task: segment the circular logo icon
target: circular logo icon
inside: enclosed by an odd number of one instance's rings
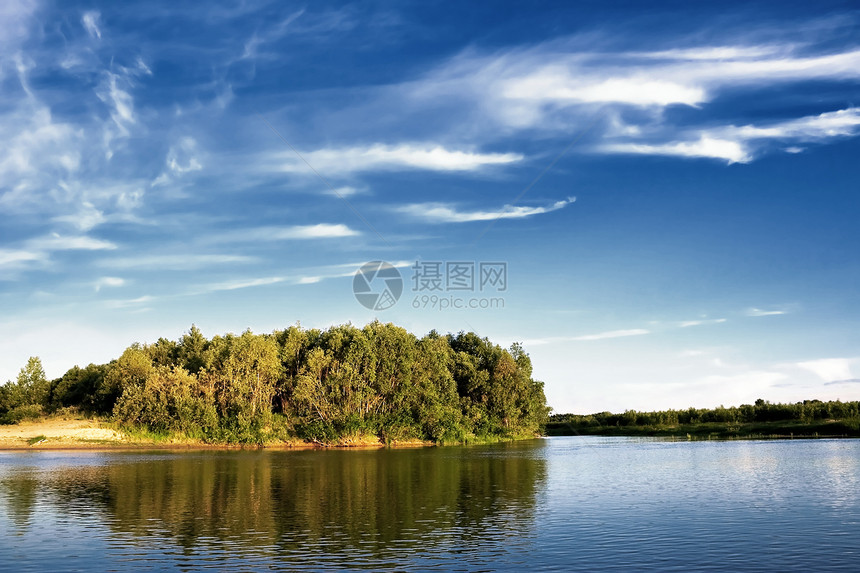
[[[364,264],[355,272],[353,283],[353,292],[359,303],[371,310],[385,310],[391,308],[399,299],[403,290],[403,281],[400,273],[397,268],[385,261],[372,261]]]

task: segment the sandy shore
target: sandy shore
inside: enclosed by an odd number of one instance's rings
[[[96,420],[76,419],[45,419],[33,422],[25,422],[14,425],[0,425],[0,449],[92,448],[102,446],[110,447],[114,446],[131,445],[124,434],[115,430]]]
[[[194,441],[165,441],[153,442],[132,438],[121,432],[98,420],[78,419],[49,418],[15,425],[0,425],[0,450],[43,449],[134,449],[138,448],[167,449],[235,449],[243,446],[210,444]],[[298,439],[283,443],[267,444],[267,448],[307,449],[330,448],[341,448],[356,449],[385,447],[376,436],[351,436],[343,438],[334,444],[311,443]],[[405,441],[389,444],[389,447],[405,448],[428,446],[432,443],[419,441]]]

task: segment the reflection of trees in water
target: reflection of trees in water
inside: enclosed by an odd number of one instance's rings
[[[99,511],[112,530],[137,536],[167,536],[186,550],[227,543],[235,548],[298,556],[308,559],[349,548],[350,554],[383,557],[400,551],[449,543],[454,546],[495,536],[527,533],[532,523],[537,492],[545,479],[546,463],[536,452],[540,444],[401,450],[278,452],[220,452],[186,453],[133,458],[125,463],[120,455],[104,466],[57,469],[39,486],[34,479],[5,479],[6,497],[21,506],[12,515],[27,515],[27,500],[35,498],[36,487],[48,487],[52,504],[61,512],[73,507]]]
[[[19,534],[25,533],[28,528],[36,506],[39,487],[39,479],[30,471],[23,471],[4,476],[0,481],[0,490],[2,494],[3,511],[9,518]]]

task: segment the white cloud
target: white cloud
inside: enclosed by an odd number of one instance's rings
[[[280,283],[287,279],[283,277],[270,277],[264,278],[241,280],[237,280],[211,284],[202,288],[202,293],[206,293],[222,291],[228,291]]]
[[[111,117],[116,127],[116,132],[109,130],[105,132],[104,136],[108,149],[106,154],[109,159],[113,152],[110,148],[110,143],[116,136],[129,137],[129,127],[137,122],[134,111],[134,102],[131,94],[120,86],[120,82],[128,82],[127,78],[111,72],[105,72],[105,78],[95,92],[99,99],[111,108]]]
[[[22,263],[45,260],[46,256],[45,252],[29,250],[18,250],[0,249],[0,267],[5,266],[16,266]]]
[[[173,146],[168,153],[166,161],[167,166],[173,173],[178,174],[201,170],[202,166],[194,155],[197,145],[196,141],[190,137],[185,137],[180,140],[177,145]]]
[[[826,382],[845,380],[853,378],[851,371],[851,360],[844,358],[834,358],[832,359],[821,359],[802,362],[797,362],[797,366],[814,374]]]
[[[333,224],[322,223],[318,224],[276,227],[278,226],[267,226],[241,230],[222,232],[208,238],[208,243],[222,243],[255,241],[302,240],[341,238],[359,236],[361,233],[343,224]]]
[[[120,287],[126,284],[125,279],[118,277],[105,276],[100,278],[94,282],[94,288],[96,292],[100,291],[104,287]]]
[[[671,105],[701,106],[714,98],[717,93],[733,89],[773,85],[779,82],[830,79],[855,79],[860,77],[860,50],[799,57],[793,45],[743,45],[691,46],[679,49],[648,52],[617,53],[593,51],[580,40],[573,38],[565,42],[555,41],[525,49],[516,49],[491,55],[476,54],[474,50],[465,51],[422,79],[407,86],[410,98],[432,105],[459,99],[461,107],[474,107],[476,112],[509,127],[567,130],[571,122],[558,119],[582,118],[591,114],[587,108],[620,106],[658,110]]]
[[[256,260],[254,257],[239,255],[202,254],[198,255],[192,254],[183,254],[179,255],[147,255],[136,257],[110,258],[98,261],[99,266],[118,269],[143,269],[166,270],[195,270],[216,265],[252,262]]]
[[[712,46],[697,48],[688,48],[667,50],[651,52],[630,53],[629,56],[651,59],[663,59],[671,61],[696,61],[700,60],[711,61],[742,60],[753,60],[786,52],[785,48],[774,45],[762,45],[760,46]]]
[[[729,164],[736,163],[746,163],[752,160],[752,157],[741,142],[727,139],[717,139],[703,134],[698,140],[666,143],[616,143],[599,146],[598,150],[603,152],[612,153],[655,155],[696,158],[710,158],[726,160]]]
[[[79,148],[83,133],[69,124],[54,121],[48,108],[35,103],[35,109],[23,105],[17,112],[0,117],[0,136],[3,142],[0,162],[0,206],[17,207],[37,204],[43,199],[44,189],[58,178],[68,177],[77,170],[80,164],[80,153]]]
[[[71,251],[75,250],[90,251],[113,250],[118,247],[113,243],[84,235],[64,236],[54,233],[49,235],[35,238],[24,241],[20,249],[0,249],[0,267],[11,269],[27,268],[34,263],[48,263],[51,253],[61,251]]]
[[[328,279],[353,277],[358,269],[365,263],[345,263],[347,264],[331,265],[309,269],[297,269],[292,275],[284,276],[244,279],[240,279],[203,285],[191,291],[191,295],[205,294],[213,292],[234,290],[283,283],[298,285],[316,284]],[[414,263],[410,261],[397,261],[389,264],[397,268],[411,267]]]
[[[844,109],[812,116],[808,116],[792,120],[777,122],[765,127],[758,127],[751,125],[726,129],[727,134],[736,136],[741,139],[791,139],[801,141],[812,141],[820,139],[856,135],[860,126],[860,108],[852,107]]]
[[[596,148],[603,152],[721,159],[733,163],[747,163],[753,160],[755,148],[764,144],[769,140],[799,142],[815,142],[840,137],[854,136],[860,132],[860,108],[853,107],[845,109],[757,126],[753,125],[714,128],[693,133],[690,140],[655,143],[632,141],[605,144]],[[802,148],[792,146],[782,149],[790,153],[800,153]]]
[[[651,334],[651,331],[646,329],[623,329],[621,330],[607,331],[594,334],[590,334],[577,336],[560,336],[546,337],[534,339],[528,339],[521,342],[526,346],[540,346],[549,344],[569,342],[590,341],[603,340]]]
[[[624,337],[637,336],[650,334],[650,331],[646,329],[627,329],[623,330],[616,330],[587,335],[579,336],[572,338],[572,340],[579,341],[588,341],[610,339]]]
[[[101,39],[101,33],[99,26],[100,13],[96,11],[88,11],[83,14],[81,20],[82,24],[91,37],[97,39]]]
[[[680,322],[678,325],[681,328],[686,328],[696,326],[712,324],[718,324],[723,323],[728,320],[724,318],[720,318],[718,319],[705,319],[685,321]]]
[[[58,216],[53,218],[54,221],[67,223],[77,228],[82,231],[88,231],[97,226],[103,223],[106,219],[102,211],[96,209],[92,203],[86,201],[82,203],[80,211],[75,214]]]
[[[112,300],[106,301],[105,304],[110,308],[120,309],[138,307],[153,301],[155,298],[149,295],[145,295],[134,299]]]
[[[358,231],[352,229],[346,225],[340,224],[317,224],[311,225],[276,228],[272,228],[268,237],[273,240],[290,239],[304,239],[333,238],[350,237],[360,235]],[[268,233],[268,230],[263,230],[264,233]]]
[[[528,207],[507,205],[495,211],[458,211],[456,207],[446,203],[424,203],[407,205],[395,208],[396,211],[415,217],[424,219],[434,222],[452,222],[456,223],[480,221],[490,221],[498,219],[512,219],[529,217],[534,215],[547,213],[561,209],[574,202],[577,198],[574,197],[559,201],[544,207]]]
[[[662,110],[673,105],[686,105],[705,110],[707,104],[723,93],[773,88],[781,83],[817,80],[855,80],[860,78],[860,49],[816,54],[811,47],[788,44],[691,45],[680,49],[645,52],[596,52],[580,38],[571,38],[487,55],[469,49],[421,79],[402,86],[392,99],[405,96],[405,111],[428,108],[471,127],[453,126],[457,133],[498,131],[501,135],[526,128],[560,132],[591,131],[586,140],[603,140],[602,144],[584,146],[604,152],[718,159],[731,163],[747,163],[755,159],[768,140],[821,141],[858,134],[858,112],[852,108],[803,118],[791,118],[763,126],[733,126],[679,129]],[[597,122],[594,117],[609,118]]]
[[[666,106],[672,104],[698,105],[705,100],[705,90],[701,87],[684,85],[677,82],[654,79],[645,74],[628,77],[592,78],[582,82],[583,78],[574,76],[571,71],[563,67],[554,66],[545,68],[526,76],[507,80],[499,86],[503,98],[516,101],[527,101],[539,104],[550,103],[560,104],[567,103],[620,103],[638,106]]]
[[[745,315],[752,317],[759,317],[770,316],[783,315],[788,313],[784,310],[767,310],[756,308],[750,308],[745,311]]]
[[[34,249],[49,251],[84,250],[112,250],[118,248],[115,244],[111,242],[86,236],[62,236],[55,233],[48,236],[30,240],[26,242],[27,246]]]
[[[171,146],[165,159],[165,164],[167,169],[163,172],[150,183],[150,187],[156,187],[170,183],[175,179],[178,179],[188,173],[202,170],[203,166],[198,158],[197,143],[195,139],[191,137],[183,137],[175,144]]]
[[[152,75],[152,71],[143,60],[142,58],[138,57],[136,63],[137,70],[143,74],[151,76]]]
[[[308,163],[315,169],[323,173],[348,173],[372,171],[421,169],[439,171],[473,171],[489,166],[510,164],[521,160],[524,156],[514,153],[481,153],[469,151],[447,149],[441,146],[400,144],[394,145],[375,144],[367,147],[357,147],[322,149],[303,154]],[[304,173],[308,171],[307,165],[292,153],[278,154],[280,170],[292,173]]]

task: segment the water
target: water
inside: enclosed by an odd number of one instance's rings
[[[0,569],[12,571],[186,571],[193,570],[280,571],[385,570],[491,571],[495,570],[634,571],[857,571],[860,547],[860,440],[683,442],[619,438],[570,437],[491,446],[359,451],[0,452]]]

